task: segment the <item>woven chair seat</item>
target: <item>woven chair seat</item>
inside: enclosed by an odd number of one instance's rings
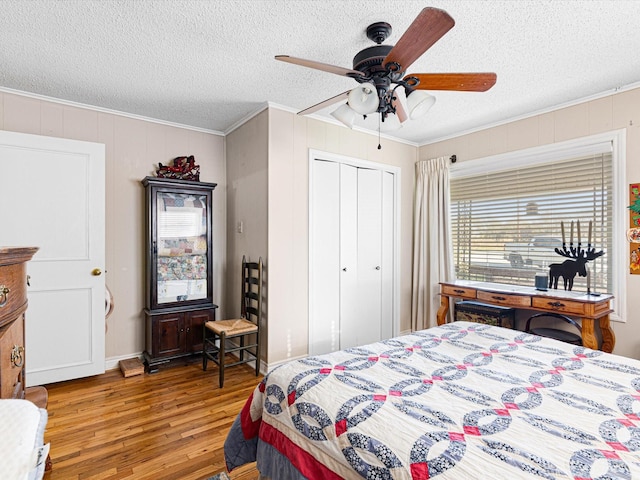
[[[229,319],[231,320],[209,321],[204,325],[209,329],[218,334],[224,332],[227,336],[257,332],[258,328],[255,324],[245,319]]]

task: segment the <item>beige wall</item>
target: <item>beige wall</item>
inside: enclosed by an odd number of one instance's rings
[[[238,314],[239,264],[242,253],[264,257],[268,282],[268,328],[267,363],[272,364],[307,354],[308,342],[308,153],[309,148],[401,167],[402,188],[401,211],[400,331],[410,331],[411,251],[414,167],[418,152],[415,146],[383,139],[383,150],[377,150],[377,137],[271,108],[252,118],[225,138],[221,136],[19,95],[0,93],[0,129],[104,143],[106,147],[106,280],[114,295],[115,309],[107,323],[106,348],[108,366],[117,366],[117,360],[138,354],[144,350],[144,325],[141,313],[144,303],[144,199],[140,180],[147,175],[153,175],[158,162],[165,163],[176,156],[194,154],[202,169],[201,180],[218,184],[214,194],[214,273],[214,298],[220,299],[220,317]],[[245,231],[238,235],[236,228],[241,219]]]
[[[145,261],[143,188],[139,181],[146,176],[154,174],[158,162],[166,163],[178,156],[193,154],[201,168],[201,180],[218,184],[213,197],[214,286],[214,298],[222,298],[224,291],[223,279],[226,256],[226,182],[224,137],[217,135],[127,117],[23,96],[0,92],[0,129],[4,130],[102,143],[106,145],[106,281],[114,296],[115,309],[107,322],[106,345],[107,366],[117,366],[117,360],[138,354],[144,350],[144,322],[141,314],[144,304],[144,265]]]
[[[414,165],[417,159],[417,147],[383,139],[381,151],[377,149],[378,141],[377,137],[270,107],[269,111],[268,162],[268,218],[268,259],[269,269],[268,300],[269,330],[268,363],[272,365],[290,359],[306,355],[308,350],[308,186],[309,149],[313,149],[400,167],[402,184],[401,188],[400,303],[400,331],[410,331],[411,261],[413,197],[414,181]]]
[[[227,188],[227,262],[225,278],[227,282],[226,295],[220,306],[226,313],[227,318],[240,315],[241,281],[241,259],[244,254],[252,261],[257,261],[260,256],[263,260],[263,275],[268,286],[267,242],[268,222],[267,210],[268,200],[268,114],[266,109],[226,136]],[[266,329],[263,329],[261,357],[266,360],[268,356],[266,340]],[[267,299],[263,305],[263,325],[268,323],[268,289],[264,289]],[[242,232],[238,232],[238,222],[242,222]]]
[[[577,138],[604,132],[626,128],[626,175],[627,183],[634,183],[640,181],[640,95],[640,88],[627,91],[568,107],[429,145],[424,146],[419,149],[420,160],[445,155],[457,154],[458,162]],[[619,314],[626,323],[614,322],[613,327],[617,338],[614,353],[640,359],[640,335],[638,331],[640,304],[640,275],[626,275],[627,304]],[[615,247],[628,250],[628,244],[624,243]],[[618,266],[624,270],[628,270],[628,264]]]
[[[411,266],[414,165],[417,160],[455,153],[460,161],[542,145],[621,128],[627,128],[627,183],[640,180],[640,88],[418,148],[414,146],[383,139],[382,150],[377,150],[377,137],[273,108],[264,111],[224,138],[218,135],[7,93],[0,93],[0,129],[104,143],[106,148],[106,280],[114,294],[115,309],[108,321],[106,349],[108,359],[127,358],[144,350],[144,326],[142,317],[144,272],[144,210],[141,178],[153,174],[158,162],[165,163],[177,156],[193,153],[202,169],[201,180],[218,183],[214,196],[214,298],[220,299],[220,314],[226,316],[238,313],[236,274],[242,253],[262,256],[267,266],[268,288],[268,364],[306,355],[308,344],[308,150],[313,149],[401,167],[402,188],[401,201],[400,332],[410,331]],[[640,276],[627,275],[628,306],[621,316],[628,322],[613,324],[617,336],[616,353],[640,358],[640,338],[635,329],[635,312],[640,311],[640,297],[633,294],[640,289]],[[238,220],[243,220],[244,234],[236,234]]]

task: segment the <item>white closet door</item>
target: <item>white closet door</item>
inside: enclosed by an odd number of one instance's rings
[[[358,251],[358,227],[359,223],[358,214],[358,187],[359,169],[350,165],[340,164],[341,175],[340,180],[340,252],[341,261],[340,282],[340,348],[343,349],[357,345],[361,303],[358,293],[359,272]]]
[[[375,342],[393,336],[395,307],[395,242],[396,236],[395,173],[338,162],[315,159],[310,164],[310,226],[309,355],[316,355]]]
[[[378,170],[359,168],[358,173],[357,204],[357,250],[358,274],[356,294],[358,306],[357,313],[353,319],[349,319],[349,336],[346,344],[342,348],[375,342],[381,340],[381,292],[382,242],[382,172]]]
[[[309,341],[309,355],[316,355],[340,349],[340,172],[339,163],[315,160],[312,164],[310,198],[310,207],[313,221],[310,225],[310,247],[311,262],[309,300],[310,304]]]
[[[395,239],[394,230],[395,221],[394,202],[394,175],[389,172],[382,172],[382,241],[381,254],[382,258],[381,279],[381,339],[387,339],[393,337],[393,308],[394,286],[393,282],[394,272],[394,243]]]

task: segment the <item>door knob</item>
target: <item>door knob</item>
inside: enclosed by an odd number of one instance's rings
[[[380,270],[382,268],[380,266],[376,266],[375,268],[376,270]]]
[[[94,268],[91,273],[95,276],[100,276],[102,273],[101,269],[97,268]]]
[[[347,270],[346,266],[345,268],[342,269],[345,273]]]

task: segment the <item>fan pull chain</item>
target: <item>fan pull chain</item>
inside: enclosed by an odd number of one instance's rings
[[[380,150],[381,150],[382,147],[381,146],[380,134],[381,126],[381,115],[382,114],[378,115],[379,123],[378,129],[379,139],[379,143],[377,149]]]

